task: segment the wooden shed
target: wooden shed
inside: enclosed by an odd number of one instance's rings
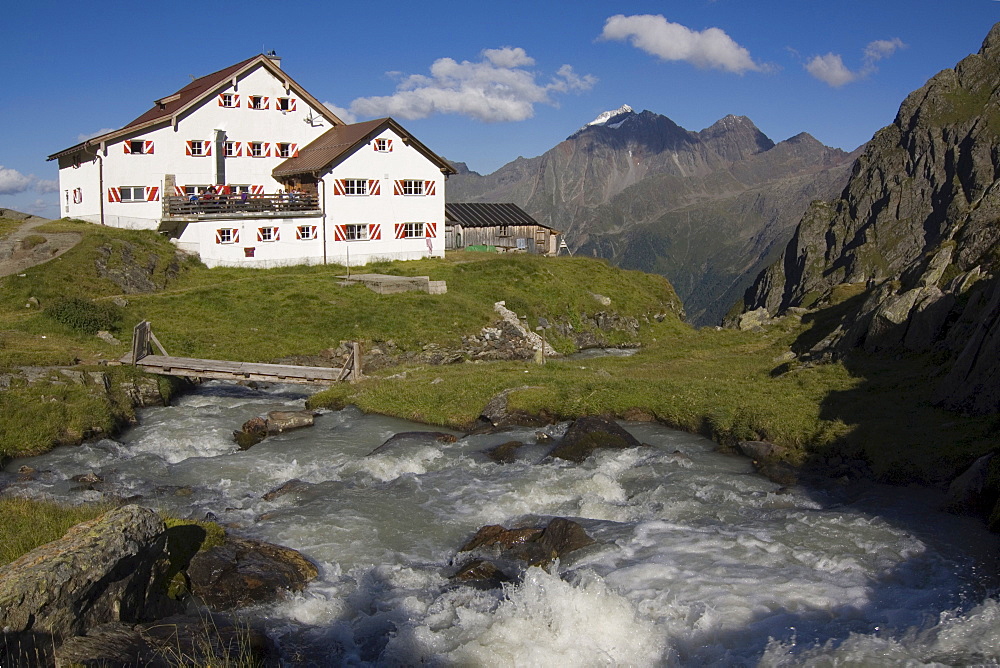
[[[523,252],[546,255],[556,255],[559,247],[558,239],[559,231],[537,222],[518,206],[512,203],[446,203],[445,208],[445,250],[453,250],[474,247],[493,247],[499,252]]]

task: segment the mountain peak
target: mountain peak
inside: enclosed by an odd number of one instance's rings
[[[634,110],[628,104],[624,104],[616,110],[605,111],[592,121],[588,123],[583,127],[599,125],[607,127],[616,128],[620,126],[628,117],[634,114]]]

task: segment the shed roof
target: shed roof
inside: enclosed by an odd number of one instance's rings
[[[422,144],[391,118],[382,118],[348,125],[335,126],[315,139],[306,146],[299,149],[297,156],[289,158],[271,170],[274,177],[288,176],[298,174],[312,174],[324,171],[329,167],[383,131],[386,127],[391,127],[408,145],[412,146],[441,168],[445,174],[457,173],[449,163]]]
[[[538,222],[514,203],[446,203],[445,208],[446,221],[459,224],[465,227],[489,227],[503,225],[533,225],[557,232],[552,228]]]
[[[329,121],[342,126],[342,121],[283,71],[266,55],[260,54],[218,71],[195,79],[175,93],[155,100],[153,107],[123,127],[89,139],[49,156],[49,161],[149,127],[171,120],[215,93],[219,88],[258,66],[264,66],[283,82],[289,90],[293,90],[315,108]]]

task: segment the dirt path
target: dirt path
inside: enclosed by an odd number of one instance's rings
[[[52,221],[42,218],[7,209],[0,209],[0,217],[23,221],[19,228],[0,240],[0,277],[16,274],[34,266],[58,257],[76,245],[81,239],[81,235],[74,233],[37,233],[34,228]],[[44,237],[45,241],[36,245],[24,244],[25,238],[33,235]]]

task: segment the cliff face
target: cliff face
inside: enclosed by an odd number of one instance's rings
[[[772,315],[793,307],[811,307],[837,301],[836,294],[857,294],[851,314],[811,353],[841,355],[860,345],[870,351],[905,349],[914,351],[945,350],[953,356],[937,399],[948,407],[979,412],[1000,410],[1000,334],[996,327],[1000,313],[998,282],[994,277],[1000,262],[1000,26],[996,24],[978,54],[967,57],[953,69],[944,70],[904,100],[894,122],[877,133],[856,162],[849,181],[838,200],[814,203],[803,217],[779,260],[762,272],[744,296],[744,310],[765,309]]]
[[[586,126],[538,158],[520,158],[485,176],[465,171],[448,179],[448,201],[515,202],[540,221],[562,231],[572,252],[606,258],[619,266],[662,274],[675,285],[693,322],[714,325],[748,285],[751,278],[772,259],[790,235],[800,213],[812,199],[834,197],[845,185],[852,158],[845,152],[825,146],[805,133],[776,144],[745,117],[728,116],[699,132],[688,131],[661,114],[624,107]]]

